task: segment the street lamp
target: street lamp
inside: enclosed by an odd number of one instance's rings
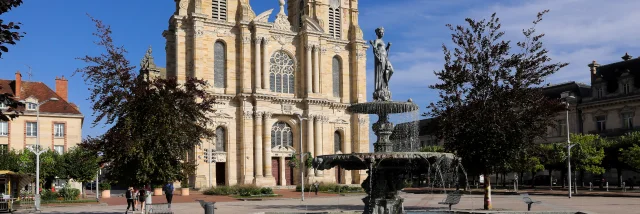
[[[40,149],[40,138],[39,129],[40,131],[39,122],[39,110],[40,106],[50,101],[58,101],[59,99],[55,97],[50,98],[50,99],[40,102],[36,104],[36,144],[35,148],[33,147],[27,147],[27,148],[36,155],[36,200],[35,207],[36,211],[40,211],[40,189],[39,185],[40,160],[40,156],[45,150]],[[20,101],[24,103],[26,101]]]
[[[305,168],[304,163],[305,162],[304,159],[302,138],[302,122],[303,120],[307,120],[309,118],[303,117],[298,113],[293,114],[298,118],[299,121],[300,133],[300,158],[301,165],[300,169],[301,173],[301,200],[304,201],[304,172]]]
[[[575,98],[575,96],[571,95],[570,92],[564,92],[561,94],[561,98],[566,105],[567,109],[566,110],[566,121],[567,141],[567,157],[568,177],[568,188],[569,186],[568,197],[570,198],[572,197],[571,172],[571,165],[570,161],[571,153],[571,148],[575,145],[571,145],[570,138],[569,117],[570,105],[569,100]]]

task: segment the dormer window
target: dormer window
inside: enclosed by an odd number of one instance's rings
[[[27,110],[36,110],[37,106],[37,104],[35,103],[30,102],[28,103],[27,104]]]
[[[597,87],[596,90],[596,94],[597,98],[602,98],[604,93],[603,88],[601,87]]]
[[[227,1],[225,0],[212,0],[212,18],[218,20],[227,20]]]
[[[624,83],[623,86],[623,93],[625,94],[629,94],[631,90],[630,84],[628,83]]]

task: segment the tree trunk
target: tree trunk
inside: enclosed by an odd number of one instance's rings
[[[617,172],[618,187],[623,187],[621,186],[622,182],[622,169],[620,168],[616,168]]]
[[[484,208],[485,210],[489,210],[492,209],[491,198],[491,183],[490,176],[485,176],[484,181],[485,188],[484,201]],[[489,173],[484,174],[487,175],[489,175]]]
[[[520,172],[520,179],[519,177],[520,180],[519,184],[524,184],[524,172]]]
[[[566,175],[566,170],[562,170],[561,172],[562,188],[565,188],[566,180],[565,173]]]
[[[584,187],[585,187],[584,176],[585,178],[585,172],[586,171],[582,170],[580,172],[580,178],[581,186]]]
[[[530,172],[532,173],[531,180],[531,188],[535,188],[535,173],[534,171]]]

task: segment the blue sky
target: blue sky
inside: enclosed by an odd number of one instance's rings
[[[539,31],[546,34],[544,41],[554,60],[571,64],[547,80],[552,84],[572,80],[589,83],[588,65],[593,59],[603,64],[619,61],[626,51],[636,58],[640,53],[640,30],[635,23],[640,17],[635,10],[640,7],[640,1],[620,0],[611,3],[597,0],[559,0],[503,1],[446,0],[360,0],[360,22],[366,40],[371,40],[375,36],[374,29],[379,26],[384,26],[386,30],[385,40],[394,43],[390,55],[396,70],[390,86],[395,100],[406,100],[411,97],[425,111],[428,104],[437,99],[437,93],[426,87],[436,81],[432,71],[441,69],[443,64],[442,43],[449,45],[450,33],[445,24],[463,24],[464,18],[485,18],[497,11],[508,39],[516,40],[522,38],[520,31],[531,26],[537,12],[546,9],[552,10],[538,27]],[[175,2],[166,0],[128,0],[90,1],[84,0],[42,1],[27,1],[20,7],[2,16],[6,21],[21,21],[27,35],[0,60],[0,79],[13,79],[16,70],[21,70],[24,80],[41,81],[53,88],[55,84],[54,77],[63,75],[69,79],[69,100],[77,104],[85,115],[83,135],[99,135],[106,129],[101,126],[91,127],[93,118],[88,99],[90,92],[80,76],[71,76],[76,69],[86,65],[76,57],[99,54],[102,50],[93,44],[94,26],[86,15],[88,13],[112,26],[115,43],[124,46],[129,52],[128,58],[136,66],[150,44],[154,49],[154,55],[157,65],[165,67],[164,42],[161,34],[167,27],[169,17],[174,12]],[[257,14],[269,9],[278,7],[278,0],[251,0],[252,7]],[[371,98],[372,60],[369,48],[367,64],[368,99]],[[27,75],[29,65],[33,76]]]

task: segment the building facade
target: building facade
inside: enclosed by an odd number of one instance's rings
[[[254,12],[248,0],[176,0],[176,9],[169,21],[169,28],[162,34],[166,39],[166,76],[177,77],[180,82],[191,76],[208,80],[212,86],[210,91],[218,101],[214,115],[216,136],[194,150],[189,159],[198,164],[196,175],[189,181],[197,188],[207,186],[210,182],[215,185],[254,184],[261,186],[285,186],[297,184],[300,180],[299,170],[291,168],[288,160],[294,154],[309,152],[312,156],[369,151],[368,130],[368,116],[351,114],[345,111],[350,104],[364,102],[366,98],[365,83],[365,53],[367,47],[358,23],[358,0],[271,0],[275,9],[258,13]],[[313,181],[349,184],[360,184],[367,175],[361,171],[345,171],[340,169],[321,171],[309,169],[307,173],[308,181]],[[307,119],[299,121],[297,114]],[[269,20],[273,12],[276,20]],[[210,150],[212,162],[208,162]]]
[[[46,149],[51,149],[59,153],[62,153],[82,142],[82,126],[84,117],[75,104],[68,101],[68,81],[64,77],[56,78],[56,82],[55,91],[50,88],[42,82],[23,81],[20,72],[16,72],[14,80],[4,80],[0,79],[0,93],[6,93],[14,96],[14,99],[25,103],[24,114],[10,121],[0,121],[0,154],[10,150],[23,150],[30,146],[35,146],[38,133],[40,136],[40,147]],[[36,112],[37,104],[52,98],[57,98],[57,101],[48,101],[40,106],[40,113],[39,124],[37,123]],[[4,111],[8,109],[4,104],[0,104],[0,110]]]

